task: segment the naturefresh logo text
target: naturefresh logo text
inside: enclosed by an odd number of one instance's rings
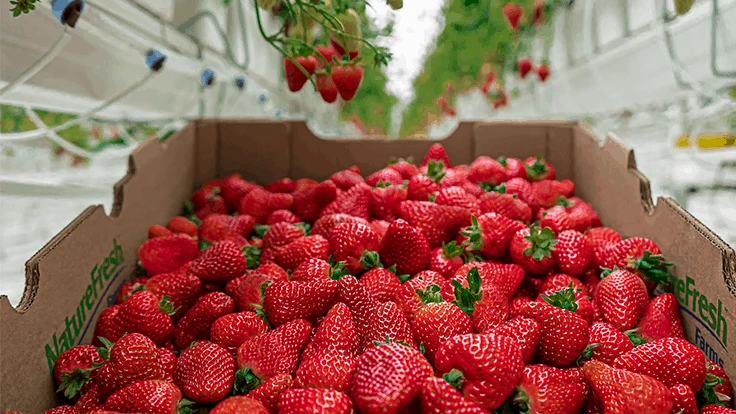
[[[90,273],[90,281],[74,313],[65,317],[65,327],[62,331],[54,333],[51,342],[45,345],[45,352],[49,368],[53,375],[53,365],[60,354],[74,346],[85,334],[91,322],[91,318],[96,312],[101,302],[99,298],[104,297],[111,285],[110,280],[115,279],[122,273],[124,260],[122,248],[113,238],[113,247],[108,256],[99,264],[94,266]]]

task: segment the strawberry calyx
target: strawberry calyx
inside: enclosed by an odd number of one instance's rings
[[[412,348],[411,347],[408,343],[401,341],[392,341],[389,336],[390,335],[386,335],[386,340],[382,342],[383,341],[373,341],[373,344],[378,347],[378,346],[387,345],[393,343]]]
[[[534,162],[530,165],[527,164],[526,167],[527,175],[530,179],[542,177],[549,173],[550,171],[546,163],[542,161],[542,156],[537,156]]]
[[[377,252],[373,251],[365,250],[359,259],[362,266],[364,270],[369,270],[375,268],[384,268],[380,261],[380,258]]]
[[[591,359],[592,359],[593,350],[597,347],[601,346],[603,344],[597,343],[591,343],[586,346],[586,347],[581,353],[576,360],[576,365],[581,366],[587,361]]]
[[[607,268],[602,266],[600,267],[601,271],[600,278],[602,279],[608,276],[613,272],[615,271],[622,270],[617,266],[612,267],[614,268]]]
[[[403,158],[399,158],[393,157],[390,159],[389,164],[392,165],[397,164],[401,162],[406,162],[410,164],[412,164],[414,161],[413,157],[409,156],[411,157]]]
[[[635,347],[638,346],[645,344],[647,341],[636,332],[638,332],[638,328],[628,330],[624,332],[624,333],[630,340],[634,345]]]
[[[475,253],[467,251],[465,251],[462,256],[463,258],[464,263],[477,262],[482,262],[483,258],[479,255]]]
[[[242,250],[246,260],[246,264],[248,269],[254,269],[258,267],[260,263],[260,259],[262,252],[260,248],[256,243],[251,245],[245,246]]]
[[[546,257],[551,257],[551,251],[555,250],[554,245],[558,243],[553,232],[550,228],[546,227],[542,229],[536,225],[530,226],[530,235],[523,237],[532,245],[523,251],[523,256],[531,256],[534,260],[539,261],[543,260]]]
[[[443,243],[442,248],[443,256],[448,259],[456,258],[461,256],[464,250],[462,246],[457,245],[456,241],[452,241],[448,243]]]
[[[472,316],[475,309],[475,304],[482,299],[482,294],[481,279],[476,266],[475,268],[470,269],[467,276],[468,287],[463,286],[460,282],[455,279],[452,280],[456,299],[453,303],[459,307],[465,313]]]
[[[507,160],[508,158],[504,156],[502,156],[497,158],[497,160],[505,169],[507,166]]]
[[[177,313],[180,308],[178,307],[174,307],[174,305],[170,300],[170,296],[164,296],[159,303],[159,310],[164,313],[170,316],[172,316]]]
[[[427,166],[427,171],[426,176],[430,178],[434,182],[438,183],[445,177],[446,173],[446,166],[442,160],[429,160]]]
[[[645,251],[641,258],[631,257],[627,257],[627,267],[643,277],[651,281],[664,284],[671,282],[673,277],[667,268],[674,265],[673,263],[665,261],[663,255],[653,255],[650,251]]]
[[[256,388],[261,385],[262,381],[249,367],[245,367],[235,372],[235,375],[233,387],[233,394],[238,395],[246,394],[250,392]]]
[[[381,179],[376,184],[376,188],[387,188],[393,185],[390,181],[388,181]]]
[[[567,208],[572,207],[576,204],[575,203],[568,200],[567,197],[560,195],[556,200],[554,205],[557,206],[562,206]]]
[[[571,282],[568,288],[561,290],[555,292],[549,295],[540,295],[543,300],[549,304],[556,307],[567,310],[571,312],[576,312],[578,307],[575,294],[576,290],[573,286],[573,283]]]
[[[191,406],[192,406],[197,403],[193,401],[186,399],[187,398],[182,398],[177,402],[176,407],[176,414],[190,414],[193,412]],[[198,409],[197,412],[199,412]]]
[[[91,381],[91,372],[96,368],[81,369],[83,368],[77,368],[73,370],[62,374],[60,378],[60,384],[56,392],[63,392],[63,394],[66,398],[71,399],[75,398],[81,391],[83,387]]]
[[[333,280],[338,280],[344,276],[351,274],[346,268],[346,262],[338,262],[331,265],[329,272],[329,278]]]
[[[263,238],[270,227],[269,225],[257,224],[255,225],[254,225],[253,229],[258,237],[262,239]]]
[[[303,222],[299,222],[292,225],[294,226],[301,229],[304,232],[305,236],[309,236],[311,231],[311,226],[308,224]]]
[[[415,289],[416,294],[418,295],[423,304],[436,303],[442,303],[445,301],[440,293],[441,289],[439,285],[435,284],[430,284],[427,288],[423,290],[419,289]]]
[[[442,378],[450,384],[454,388],[458,391],[462,393],[462,385],[464,381],[464,377],[463,373],[459,370],[454,367],[452,370],[442,376]]]
[[[711,373],[707,373],[705,381],[700,391],[699,396],[703,399],[706,404],[715,404],[726,407],[730,406],[730,397],[724,394],[717,392],[715,388],[721,384],[726,383],[724,379]],[[706,363],[707,367],[709,364],[707,361]]]
[[[110,351],[114,344],[110,341],[103,337],[99,336],[98,338],[104,346],[100,347],[97,347],[97,351],[100,356],[104,361],[108,361],[110,357]],[[98,367],[102,365],[102,363],[93,362],[93,367]]]
[[[436,197],[438,196],[439,192],[433,192],[428,195],[428,201],[432,202],[436,202]]]
[[[461,232],[462,235],[469,238],[463,242],[467,249],[471,251],[480,251],[484,244],[482,236],[482,230],[479,224],[477,217],[471,214],[471,225]]]
[[[523,389],[519,388],[517,393],[513,400],[516,405],[521,413],[529,413],[530,409],[528,404],[530,399],[528,395]]]
[[[183,214],[181,215],[188,216],[192,215],[195,213],[193,203],[190,201],[184,201],[182,210]]]
[[[200,240],[198,244],[199,250],[202,251],[203,251],[209,248],[212,244],[211,242],[204,240]]]

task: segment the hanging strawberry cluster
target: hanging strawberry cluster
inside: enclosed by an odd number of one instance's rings
[[[337,101],[338,95],[345,101],[352,101],[360,87],[365,70],[361,63],[360,48],[364,44],[374,52],[373,66],[377,68],[387,64],[392,56],[386,48],[373,45],[362,36],[360,18],[350,4],[352,0],[257,0],[256,14],[261,34],[267,42],[284,55],[284,70],[288,87],[291,92],[298,92],[309,81],[320,94],[325,102],[330,103]],[[267,35],[263,28],[259,9],[279,13],[283,18],[283,24],[279,31],[271,35]],[[316,45],[315,39],[318,32],[328,34],[329,44]],[[400,0],[386,0],[393,9],[401,8],[404,3]]]

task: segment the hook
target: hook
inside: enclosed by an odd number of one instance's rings
[[[63,25],[67,25],[73,28],[75,27],[76,23],[81,15],[85,6],[85,0],[54,0],[51,5],[52,13],[60,22]]]
[[[206,69],[202,72],[201,77],[201,84],[204,86],[209,86],[213,84],[215,79],[215,72],[210,69]]]
[[[151,70],[155,71],[159,71],[162,67],[166,59],[166,56],[156,49],[153,49],[147,52],[145,60],[146,64]]]

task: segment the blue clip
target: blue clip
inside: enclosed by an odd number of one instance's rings
[[[210,86],[214,82],[215,76],[215,72],[210,69],[206,69],[202,72],[201,77],[201,84],[205,86]]]
[[[163,64],[166,59],[166,56],[156,49],[153,49],[147,52],[145,60],[146,64],[150,69],[154,71],[158,71],[162,68]]]
[[[267,99],[267,98],[265,94],[261,94],[258,99],[260,103],[265,103]]]
[[[52,14],[59,20],[62,25],[67,25],[74,28],[85,7],[85,0],[52,0],[51,4]]]
[[[235,85],[238,89],[242,90],[245,86],[245,82],[246,82],[244,77],[239,77],[235,79]]]
[[[276,110],[275,116],[276,118],[280,118],[281,116],[281,112],[279,109],[277,112]]]

